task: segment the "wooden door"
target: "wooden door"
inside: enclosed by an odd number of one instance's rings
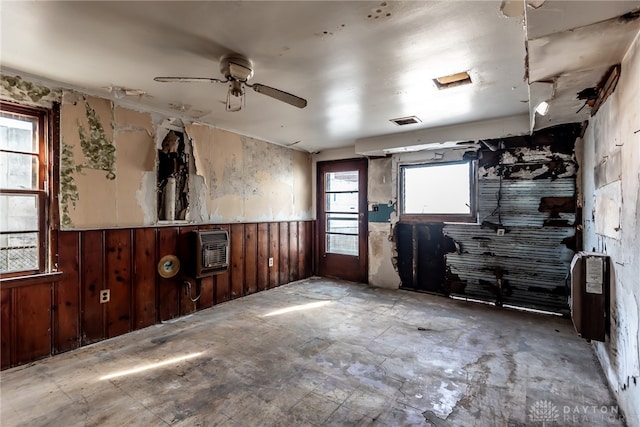
[[[328,162],[319,162],[317,168],[318,268],[319,275],[364,283],[368,283],[367,229],[367,159],[354,159]]]

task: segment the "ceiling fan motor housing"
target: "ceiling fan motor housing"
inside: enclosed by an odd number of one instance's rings
[[[220,65],[220,71],[227,79],[241,81],[243,82],[249,80],[253,75],[253,65],[250,60],[243,56],[238,54],[230,54],[221,58]]]

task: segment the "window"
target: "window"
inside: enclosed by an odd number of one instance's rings
[[[325,194],[326,202],[325,206],[326,220],[326,252],[345,255],[358,256],[358,227],[359,175],[356,169],[355,171],[329,172],[325,174]]]
[[[406,220],[467,222],[475,220],[474,180],[475,170],[473,161],[465,161],[462,162],[400,165],[400,214],[402,219]]]
[[[47,190],[45,186],[47,181],[47,114],[46,110],[24,107],[0,102],[0,263],[0,273],[15,273],[29,274],[44,272],[46,265],[47,234],[46,219]]]

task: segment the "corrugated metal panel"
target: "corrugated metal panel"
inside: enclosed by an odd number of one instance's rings
[[[575,193],[575,177],[552,180],[548,179],[542,180],[502,180],[502,184],[499,179],[479,180],[478,199],[478,215],[481,222],[486,221],[497,223],[501,219],[502,226],[511,226],[543,227],[546,221],[553,220],[558,222],[563,221],[568,225],[573,225],[575,221],[575,213],[559,212],[552,218],[549,212],[539,212],[541,199],[545,197],[573,197]]]
[[[486,226],[471,224],[447,224],[443,230],[445,236],[452,238],[459,247],[458,253],[446,254],[446,264],[450,274],[451,294],[495,302],[558,312],[566,312],[568,290],[566,286],[570,263],[574,252],[569,248],[575,236],[574,224],[576,215],[571,212],[561,212],[540,207],[543,198],[573,198],[575,194],[575,177],[556,179],[521,179],[517,180],[481,179],[478,183],[478,209],[480,222],[492,225]],[[496,226],[505,228],[504,236],[497,236]]]

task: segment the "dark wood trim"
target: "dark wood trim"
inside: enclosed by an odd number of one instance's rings
[[[59,176],[56,162],[59,158],[59,103],[54,103],[52,110],[40,107],[26,106],[0,100],[0,110],[10,115],[21,116],[36,119],[38,126],[38,153],[23,153],[21,154],[37,156],[39,160],[38,167],[38,190],[17,191],[8,189],[1,191],[6,194],[38,194],[38,209],[39,221],[38,238],[39,273],[44,273],[55,268],[55,256],[57,252],[57,239],[52,230],[57,229],[56,216],[52,218],[52,214],[57,215],[57,206],[53,206],[56,200],[53,195],[58,193]],[[29,271],[23,271],[16,274],[29,275]]]
[[[197,310],[201,310],[232,299],[231,290],[235,290],[235,298],[313,275],[314,220],[255,223],[190,225],[178,227],[119,228],[81,231],[77,230],[59,231],[60,245],[58,255],[61,272],[9,278],[1,281],[2,370],[7,368],[93,343]],[[180,274],[172,279],[161,278],[156,271],[159,256],[174,252],[181,260],[190,256],[191,249],[184,238],[192,229],[200,229],[219,228],[231,231],[234,247],[229,271],[209,277],[192,281],[192,292],[202,290],[201,302],[195,304],[185,299],[183,278]],[[99,303],[99,290],[111,288],[111,302],[103,304]],[[36,313],[37,324],[30,326],[24,315],[22,306]],[[268,257],[274,257],[273,267],[268,267]]]
[[[60,183],[60,163],[61,159],[60,122],[60,103],[57,102],[53,104],[49,121],[49,132],[50,138],[48,146],[49,150],[48,157],[50,160],[48,163],[49,171],[48,204],[49,213],[48,216],[49,240],[49,270],[56,270],[58,267],[58,233],[60,226],[59,205]]]
[[[64,272],[53,272],[51,273],[46,273],[9,277],[0,279],[0,288],[5,289],[36,285],[44,283],[58,282],[62,277]]]

